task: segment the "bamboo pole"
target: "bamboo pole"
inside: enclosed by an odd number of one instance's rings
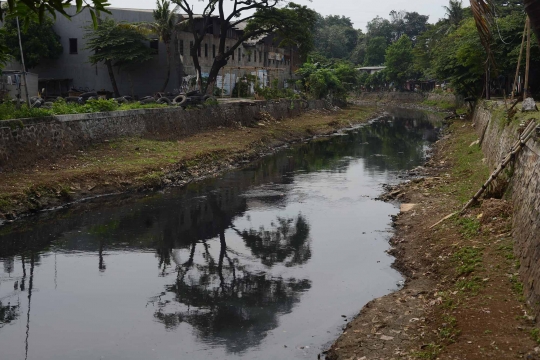
[[[525,145],[531,138],[534,135],[536,127],[536,123],[533,119],[527,126],[524,131],[520,136],[520,137],[514,144],[511,148],[510,151],[500,164],[490,176],[488,179],[477,192],[461,210],[448,215],[430,227],[430,229],[440,224],[446,220],[458,214],[463,215],[465,211],[478,201],[478,200],[488,187],[498,176],[506,167],[515,156],[517,154],[522,150]]]
[[[524,94],[523,98],[525,99],[528,97],[529,81],[530,59],[531,41],[531,30],[530,19],[531,18],[527,17],[528,28],[527,29],[527,43],[526,60],[525,81],[525,83],[523,91]]]
[[[522,37],[522,41],[520,50],[520,54],[519,54],[515,77],[513,87],[512,86],[511,100],[515,99],[514,98],[515,93],[517,90],[517,84],[519,77],[519,69],[520,69],[523,52],[525,41],[525,39],[527,32],[528,27],[529,23],[528,18],[527,16],[526,20]]]

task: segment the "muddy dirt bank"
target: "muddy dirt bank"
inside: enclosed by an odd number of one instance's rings
[[[114,141],[104,141],[84,150],[66,152],[60,159],[39,161],[34,165],[8,172],[0,172],[0,223],[11,222],[22,216],[106,195],[133,192],[155,191],[167,186],[180,186],[209,177],[215,176],[228,170],[243,166],[254,160],[272,153],[292,143],[330,134],[353,125],[366,122],[384,112],[374,107],[359,107],[353,106],[342,110],[313,110],[295,117],[279,120],[267,115],[251,126],[220,127],[190,136],[167,141],[136,138],[125,138]]]
[[[534,319],[524,301],[523,288],[516,275],[519,264],[514,257],[512,233],[512,207],[506,200],[486,199],[462,217],[454,217],[433,228],[433,224],[457,209],[478,189],[489,173],[478,144],[471,144],[478,138],[470,122],[457,120],[451,126],[447,134],[434,147],[433,156],[423,168],[417,170],[421,176],[396,187],[390,188],[384,197],[386,201],[402,202],[402,212],[394,220],[395,234],[391,241],[392,249],[390,253],[396,257],[395,267],[406,276],[406,284],[401,290],[368,303],[354,320],[348,323],[342,335],[326,353],[327,359],[337,360],[348,359],[360,360],[383,359],[538,359],[538,331],[534,327]]]

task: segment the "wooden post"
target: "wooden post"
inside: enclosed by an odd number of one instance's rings
[[[529,83],[530,58],[530,51],[531,43],[530,45],[531,33],[531,29],[530,20],[528,16],[527,19],[527,43],[526,62],[525,79],[525,83],[523,91],[524,96],[522,97],[525,99],[528,97]]]
[[[528,17],[527,16],[526,20],[522,38],[522,40],[519,57],[518,60],[514,82],[511,92],[511,100],[515,99],[514,98],[515,93],[517,89],[519,76],[519,71],[520,69],[523,52],[526,34],[527,34],[527,30],[529,25]]]

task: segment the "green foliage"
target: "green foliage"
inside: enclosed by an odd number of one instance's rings
[[[87,41],[87,50],[91,50],[93,54],[89,58],[90,63],[94,65],[100,63],[112,62],[112,64],[120,68],[127,67],[144,62],[152,58],[152,51],[145,43],[146,39],[144,35],[128,24],[122,23],[117,23],[112,19],[105,19],[95,28],[91,27],[87,27],[85,37]]]
[[[21,24],[21,40],[24,51],[24,58],[26,69],[36,68],[43,59],[56,59],[62,54],[63,48],[60,42],[60,38],[53,29],[54,22],[46,16],[40,24],[36,16],[25,19],[25,24]],[[7,49],[0,48],[0,53],[6,54],[7,53],[21,63],[21,56],[19,48],[19,41],[17,29],[16,19],[12,17],[8,17],[3,24],[3,29],[0,33],[0,44]],[[2,58],[0,54],[0,63]]]
[[[318,17],[316,25],[314,39],[315,49],[318,53],[326,57],[331,58],[348,59],[355,48],[360,34],[362,34],[361,30],[355,30],[349,17],[329,15],[329,16],[323,17],[317,13]]]
[[[399,40],[388,47],[385,58],[386,72],[387,80],[394,82],[398,85],[402,85],[407,80],[411,74],[413,59],[412,46],[412,42],[407,35],[402,35]]]
[[[25,105],[22,105],[19,110],[14,103],[10,102],[0,103],[0,120],[42,117],[67,114],[89,113],[113,111],[120,110],[127,110],[147,108],[155,108],[168,107],[164,104],[142,104],[138,102],[124,104],[120,104],[113,100],[97,99],[88,101],[83,105],[76,103],[67,103],[62,98],[53,103],[52,108],[29,108]]]
[[[0,120],[5,120],[19,118],[30,118],[47,116],[51,113],[44,109],[29,108],[25,105],[22,105],[18,110],[15,104],[11,102],[5,102],[0,104]]]
[[[267,100],[276,99],[280,99],[284,98],[289,99],[296,99],[300,98],[299,95],[295,94],[292,89],[279,89],[278,85],[278,81],[276,78],[271,85],[272,86],[262,88],[259,86],[255,86],[255,91],[257,95],[261,96]]]
[[[475,271],[481,265],[482,261],[482,250],[477,248],[469,247],[463,247],[454,253],[453,258],[458,264],[456,271],[458,276],[468,275]]]
[[[12,57],[11,56],[9,47],[6,46],[4,41],[0,41],[0,70],[10,61]],[[6,34],[6,31],[4,27],[0,28],[0,39],[4,39]]]
[[[291,2],[284,7],[277,7],[275,5],[263,5],[264,1],[254,1],[252,5],[256,11],[252,18],[247,21],[247,25],[244,30],[243,38],[238,40],[257,38],[265,34],[273,33],[277,35],[275,39],[280,41],[277,45],[281,47],[292,46],[296,46],[300,52],[301,56],[306,57],[309,52],[313,49],[313,30],[317,21],[317,13],[306,6],[302,6]]]
[[[344,100],[347,90],[351,90],[358,85],[358,74],[353,65],[345,62],[340,62],[334,63],[330,62],[326,64],[316,63],[306,63],[295,73],[300,79],[299,81],[305,92],[314,98],[319,99],[329,97],[336,99]]]
[[[384,64],[385,60],[385,56],[388,45],[387,40],[381,36],[370,38],[367,42],[366,54],[364,64],[366,66],[376,66]]]
[[[84,10],[88,10],[90,13],[95,27],[97,24],[97,18],[101,12],[110,13],[107,9],[108,4],[107,0],[91,0],[89,1],[77,0],[6,0],[7,5],[6,8],[0,8],[0,18],[2,18],[5,12],[7,12],[14,17],[17,16],[23,19],[27,19],[31,17],[38,17],[39,22],[43,22],[47,13],[55,19],[57,13],[69,18],[80,13]],[[76,14],[68,14],[67,10],[71,4],[76,6]]]
[[[439,41],[433,55],[434,57],[432,63],[437,77],[442,80],[449,80],[455,88],[457,93],[467,96],[480,94],[482,90],[482,80],[486,55],[476,31],[476,27],[473,19],[470,18],[463,21],[461,25],[454,31]]]

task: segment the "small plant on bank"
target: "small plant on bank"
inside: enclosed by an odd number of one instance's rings
[[[469,247],[463,247],[456,252],[453,256],[453,259],[458,262],[458,266],[456,269],[457,275],[460,276],[469,275],[479,267],[481,266],[482,260],[482,250],[477,248]]]

